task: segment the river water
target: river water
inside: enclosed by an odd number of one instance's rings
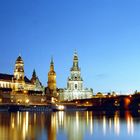
[[[6,112],[0,112],[0,140],[126,140],[139,140],[140,138],[140,116],[137,112],[137,114],[133,114],[129,112],[122,112],[124,113],[115,112],[111,113],[101,112],[78,111],[64,112],[58,111],[60,112],[14,112],[16,113],[10,112],[12,113]]]

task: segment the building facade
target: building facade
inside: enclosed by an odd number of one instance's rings
[[[76,52],[75,51],[73,61],[73,65],[70,71],[70,76],[68,78],[67,84],[67,88],[65,89],[60,89],[59,95],[59,99],[61,100],[65,100],[63,101],[67,100],[70,101],[76,99],[83,99],[92,98],[93,92],[93,90],[91,89],[87,89],[89,88],[84,89],[83,84],[83,80],[81,76],[81,71],[79,67],[78,60],[78,56]]]
[[[13,75],[0,73],[0,89],[11,89],[13,93],[16,92],[23,91],[21,92],[34,91],[43,91],[43,87],[35,73],[35,70],[32,76],[32,79],[31,80],[26,77],[24,73],[24,63],[21,57],[22,56],[18,56],[18,57],[15,63],[14,73]]]

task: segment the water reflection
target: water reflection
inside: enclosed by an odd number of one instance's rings
[[[133,114],[129,112],[125,112],[122,114],[118,112],[115,112],[111,114],[108,114],[104,112],[87,112],[89,111],[81,112],[65,112],[61,111],[59,112],[47,112],[49,113],[41,112],[19,112],[15,113],[1,112],[0,115],[0,140],[58,140],[64,139],[69,140],[83,140],[88,138],[88,140],[92,139],[96,139],[103,138],[108,140],[109,139],[118,138],[123,140],[125,136],[128,139],[136,139],[139,137],[140,125],[140,119],[139,115],[133,117]]]

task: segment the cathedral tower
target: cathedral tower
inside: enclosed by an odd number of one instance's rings
[[[56,89],[56,74],[54,70],[54,65],[53,58],[51,58],[50,69],[49,73],[48,74],[48,87],[51,91],[55,91]]]
[[[79,67],[78,61],[79,62],[77,53],[75,51],[73,58],[73,64],[71,69],[70,70],[70,76],[68,78],[67,84],[67,88],[65,88],[61,91],[59,93],[59,100],[64,101],[70,101],[76,99],[83,99],[92,98],[93,92],[93,90],[92,89],[84,88],[83,85],[83,79],[81,75],[81,69]]]
[[[34,68],[32,75],[31,81],[34,85],[35,83],[37,78],[35,69]]]
[[[83,81],[81,76],[81,72],[78,64],[78,56],[76,52],[74,54],[73,61],[73,65],[71,69],[71,74],[69,78],[68,77],[67,89],[72,90],[82,90],[83,88]]]
[[[24,82],[24,63],[21,57],[22,56],[18,56],[18,57],[15,64],[14,74],[14,78],[15,82],[22,83]]]
[[[40,81],[37,75],[36,76],[36,72],[34,68],[31,80],[31,83],[35,85],[35,89],[34,90],[38,91],[42,91],[43,89],[42,83]]]

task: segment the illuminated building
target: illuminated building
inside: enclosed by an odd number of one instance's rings
[[[48,73],[48,88],[52,91],[56,90],[56,74],[54,70],[54,66],[53,57],[51,60],[50,67],[50,71]]]
[[[85,90],[83,87],[83,80],[81,76],[81,71],[78,64],[78,56],[76,52],[75,51],[73,61],[73,65],[71,69],[71,74],[68,78],[67,84],[67,88],[62,90],[61,88],[59,95],[60,100],[67,100],[82,99],[92,98],[93,92],[93,90],[91,89],[86,88]]]
[[[13,75],[0,73],[0,89],[10,89],[13,91],[11,92],[25,91],[23,92],[28,91],[43,91],[43,89],[42,85],[39,80],[37,76],[36,75],[35,70],[33,73],[32,78],[31,80],[27,78],[24,74],[24,63],[21,57],[22,56],[18,56],[18,57],[15,63],[14,73]]]
[[[48,82],[47,83],[48,85],[46,89],[46,93],[48,100],[52,100],[53,103],[55,101],[57,97],[57,93],[56,80],[56,74],[54,68],[54,63],[53,58],[51,58],[50,67],[50,69],[48,73]]]

